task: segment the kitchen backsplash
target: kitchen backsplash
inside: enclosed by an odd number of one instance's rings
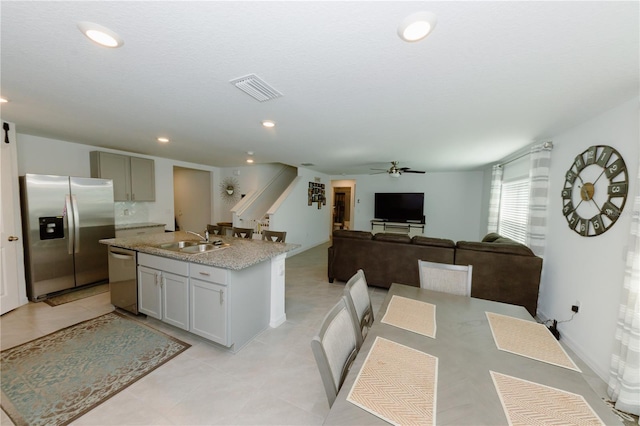
[[[136,223],[148,222],[149,218],[148,209],[148,203],[144,202],[115,202],[115,224],[120,225]]]

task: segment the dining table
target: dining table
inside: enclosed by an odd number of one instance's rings
[[[400,382],[414,379],[413,373],[419,376],[421,368],[433,359],[435,364],[434,393],[423,398],[432,398],[433,404],[427,405],[428,415],[418,418],[417,424],[458,425],[492,425],[531,424],[526,411],[533,407],[550,415],[563,414],[564,405],[577,398],[585,402],[587,415],[594,415],[585,423],[612,425],[622,425],[621,421],[589,384],[582,372],[567,353],[553,337],[551,347],[561,356],[567,355],[567,366],[537,359],[498,347],[498,329],[494,328],[493,321],[503,320],[516,326],[523,325],[512,337],[526,345],[536,339],[532,332],[544,326],[536,322],[524,307],[486,300],[434,291],[417,287],[393,283],[364,341],[324,422],[327,425],[366,425],[415,423],[411,421],[394,421],[374,410],[363,408],[363,404],[353,402],[353,394],[359,381],[365,379],[365,363],[370,371],[387,368],[395,374],[402,374]],[[424,302],[423,306],[433,310],[433,336],[401,327],[383,320],[392,301],[396,302]],[[423,357],[408,362],[404,359],[382,361],[374,358],[371,348],[386,343],[403,350],[422,353]],[[497,391],[502,379],[516,383],[513,388],[502,388],[502,394]],[[376,395],[376,381],[367,390],[373,397],[384,400],[386,396]],[[512,403],[511,397],[520,405],[509,415],[504,407]],[[419,404],[422,397],[413,385],[408,387]],[[575,415],[569,411],[559,424],[568,424]],[[386,401],[387,408],[393,409],[394,401]],[[542,402],[528,399],[548,397]],[[537,419],[538,424],[546,424],[545,419]],[[397,399],[403,401],[408,398],[402,396]],[[551,351],[542,350],[542,356]],[[518,414],[518,408],[526,412]]]

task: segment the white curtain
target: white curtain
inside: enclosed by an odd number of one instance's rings
[[[501,192],[502,182],[503,170],[501,165],[494,165],[492,171],[492,176],[490,192],[489,215],[487,232],[492,233],[497,232],[500,207]]]
[[[639,168],[636,186],[636,192],[633,204],[632,219],[625,274],[621,303],[618,316],[608,387],[608,395],[615,404],[615,408],[624,412],[640,415],[640,303],[638,297],[640,290],[640,168]]]
[[[549,190],[549,173],[551,158],[551,152],[554,145],[550,142],[535,145],[531,148],[530,157],[530,190],[527,235],[526,241],[529,248],[538,256],[543,257],[546,243],[547,215],[547,210]]]

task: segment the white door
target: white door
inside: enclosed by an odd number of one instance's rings
[[[23,253],[18,182],[17,159],[17,150],[14,123],[3,122],[2,136],[0,142],[0,189],[2,195],[0,199],[0,315],[10,311],[27,302],[24,272]]]

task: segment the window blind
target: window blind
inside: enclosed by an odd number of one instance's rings
[[[498,233],[503,236],[514,240],[521,243],[526,244],[526,240],[528,219],[529,197],[530,183],[528,177],[507,182],[503,182],[502,186],[498,224]]]

